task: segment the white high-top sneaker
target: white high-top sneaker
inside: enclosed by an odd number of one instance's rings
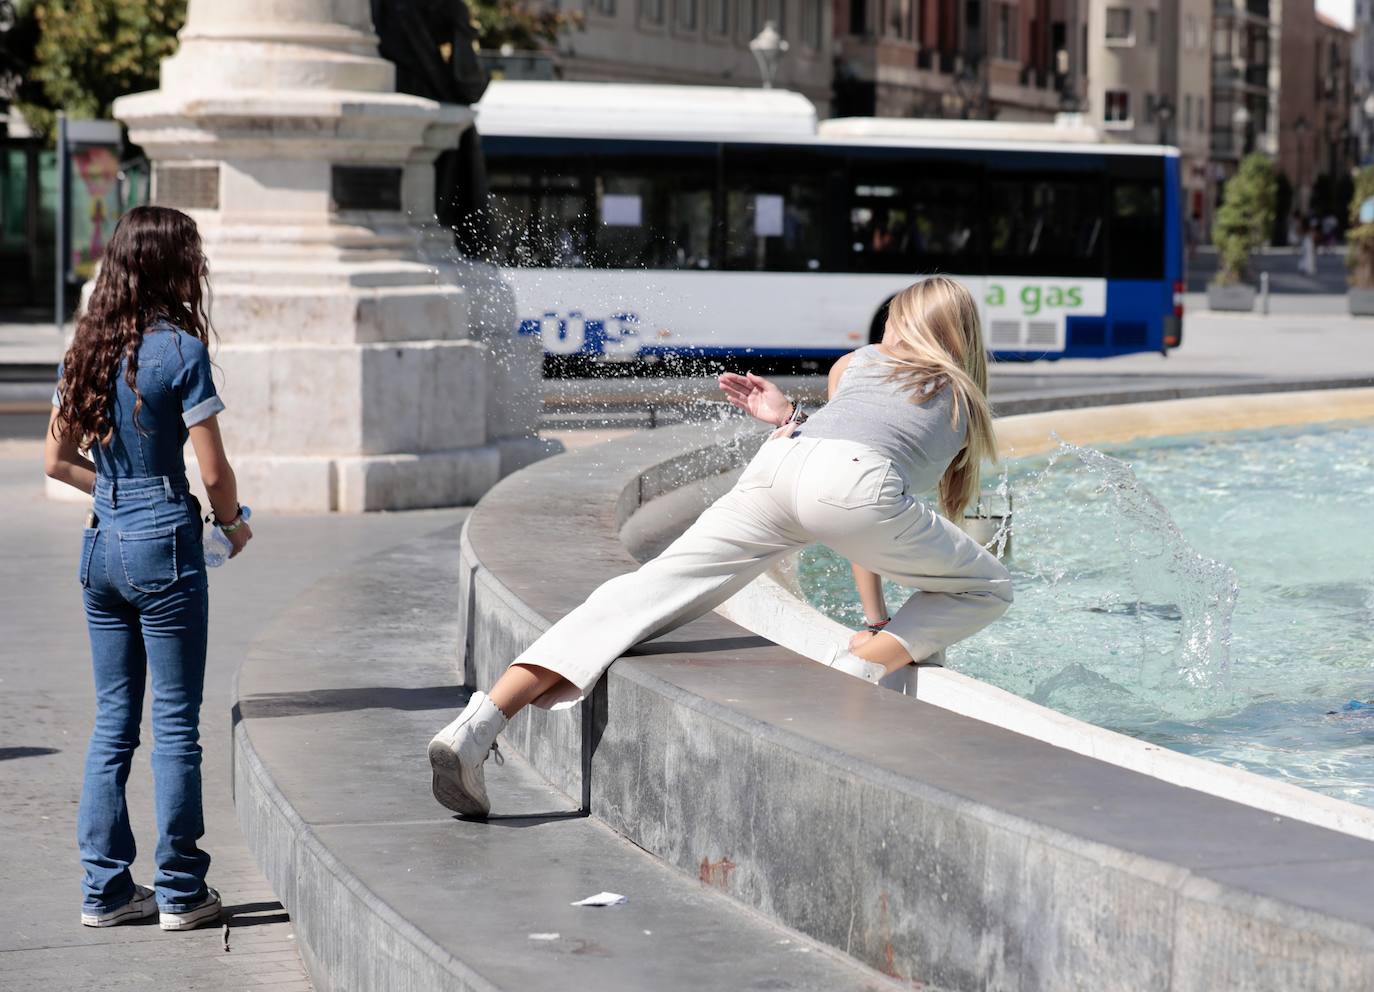
[[[847,650],[837,647],[829,661],[828,666],[876,685],[886,675],[886,670],[882,665],[867,661]]]
[[[483,765],[490,754],[495,751],[501,761],[495,740],[507,723],[506,717],[485,693],[475,692],[464,709],[455,720],[434,736],[427,749],[432,769],[432,789],[436,800],[449,809],[467,816],[484,817],[490,813],[490,804],[484,782]]]

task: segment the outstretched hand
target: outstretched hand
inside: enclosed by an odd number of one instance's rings
[[[791,412],[792,406],[780,389],[773,383],[752,373],[744,375],[727,372],[718,376],[718,382],[730,403],[755,418],[775,426],[783,424]]]

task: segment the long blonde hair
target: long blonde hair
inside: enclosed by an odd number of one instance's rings
[[[897,294],[889,303],[884,344],[893,356],[890,378],[909,388],[913,402],[923,402],[941,388],[953,389],[951,426],[957,430],[961,415],[968,425],[966,444],[944,472],[937,489],[942,513],[956,523],[979,494],[982,461],[996,462],[998,449],[990,406],[987,399],[987,360],[977,305],[971,293],[959,283],[945,276],[932,276],[914,284]]]

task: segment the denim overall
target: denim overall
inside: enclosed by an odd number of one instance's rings
[[[206,660],[208,601],[199,502],[188,488],[182,451],[190,427],[222,411],[205,345],[166,322],[146,330],[139,350],[137,381],[143,404],[134,420],[135,395],[126,382],[123,362],[111,397],[115,433],[107,444],[94,444],[91,454],[97,468],[93,513],[83,537],[78,573],[89,627],[97,702],[96,722],[88,751],[77,826],[83,870],[84,909],[93,912],[110,912],[130,901],[136,892],[129,868],[137,853],[125,800],[125,786],[138,742],[146,679],[151,675],[153,750],[151,759],[158,831],[154,885],[161,911],[181,912],[203,901],[210,856],[197,846],[203,832],[198,722]]]

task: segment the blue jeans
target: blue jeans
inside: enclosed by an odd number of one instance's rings
[[[210,856],[197,847],[203,828],[198,724],[206,660],[208,601],[199,505],[182,480],[157,477],[146,479],[97,479],[93,525],[84,531],[79,570],[92,649],[97,705],[96,723],[88,751],[77,826],[83,870],[84,908],[101,913],[116,909],[132,899],[135,887],[129,870],[137,851],[125,800],[125,785],[139,740],[145,681],[151,672],[154,788],[158,839],[154,885],[160,910],[180,912],[204,900]]]

